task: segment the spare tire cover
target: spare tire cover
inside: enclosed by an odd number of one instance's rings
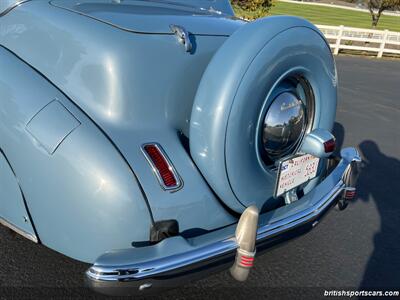
[[[335,64],[328,44],[317,28],[305,20],[299,18],[278,16],[265,18],[245,25],[231,36],[221,47],[213,57],[202,78],[194,102],[190,123],[190,150],[193,158],[206,180],[226,205],[236,212],[241,212],[250,205],[255,205],[260,209],[273,202],[273,196],[276,180],[276,171],[265,166],[258,153],[257,138],[262,117],[273,99],[272,91],[282,80],[291,74],[299,75],[307,79],[313,91],[315,102],[315,112],[312,128],[320,128],[331,130],[335,118],[337,81]]]

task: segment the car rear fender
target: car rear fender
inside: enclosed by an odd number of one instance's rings
[[[148,241],[152,220],[145,198],[138,181],[123,157],[103,132],[78,108],[48,81],[37,72],[5,48],[0,47],[1,66],[0,79],[0,145],[14,171],[21,189],[25,196],[27,205],[41,242],[45,245],[72,258],[90,262],[106,250],[124,247],[132,247],[133,242]],[[0,216],[8,211],[1,207]],[[16,221],[15,226],[23,226]],[[33,233],[29,227],[26,231]],[[24,210],[18,213],[24,215]]]
[[[0,148],[0,224],[7,226],[14,231],[35,242],[39,242],[30,216],[26,206],[24,195],[13,170],[7,158]]]

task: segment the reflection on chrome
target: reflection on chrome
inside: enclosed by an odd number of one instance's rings
[[[263,127],[263,135],[262,139],[264,148],[269,156],[273,158],[287,154],[296,146],[301,138],[306,126],[305,106],[302,101],[298,99],[296,95],[290,92],[284,92],[277,96],[269,108],[264,120]]]

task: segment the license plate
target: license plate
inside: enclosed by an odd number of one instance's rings
[[[316,177],[319,162],[319,158],[306,154],[292,157],[281,161],[279,165],[277,181],[275,191],[275,198],[310,180]]]

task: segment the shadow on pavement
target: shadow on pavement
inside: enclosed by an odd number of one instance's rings
[[[374,201],[380,216],[381,223],[380,230],[374,235],[374,250],[368,262],[360,288],[388,287],[399,288],[400,286],[400,255],[399,251],[400,245],[400,217],[398,214],[400,203],[400,161],[395,158],[387,156],[380,151],[379,146],[373,141],[367,140],[360,143],[359,149],[363,159],[362,169],[360,175],[357,185],[357,189],[358,199],[362,201]],[[368,218],[364,221],[368,222]]]
[[[366,140],[357,145],[363,160],[360,175],[357,184],[357,201],[362,201],[364,202],[373,201],[379,214],[380,222],[380,227],[374,237],[374,249],[367,263],[360,287],[360,289],[383,288],[400,288],[400,270],[398,267],[400,264],[400,215],[397,214],[400,209],[400,162],[397,158],[390,157],[381,152],[377,143],[371,140]],[[342,124],[335,122],[333,132],[336,138],[337,149],[341,149],[343,144],[345,134],[345,130]],[[364,222],[368,222],[368,217],[366,214]]]

